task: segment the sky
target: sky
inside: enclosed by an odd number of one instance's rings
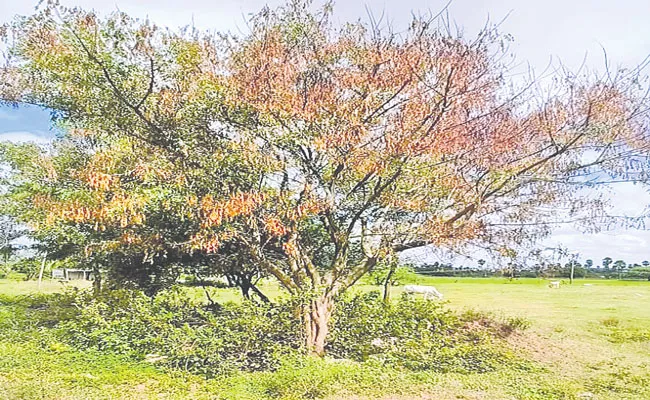
[[[583,62],[591,69],[603,71],[605,63],[604,48],[610,66],[636,66],[650,54],[650,0],[452,0],[448,8],[451,19],[469,35],[476,33],[489,20],[495,22],[502,21],[500,30],[515,37],[511,48],[519,62],[541,72],[552,62],[562,64],[575,71]],[[196,28],[214,31],[246,31],[246,16],[258,11],[266,4],[272,7],[279,5],[284,1],[242,0],[60,0],[63,5],[93,9],[100,13],[107,13],[118,9],[136,17],[149,18],[157,24],[174,28],[193,24]],[[592,258],[596,264],[605,257],[633,262],[650,259],[650,231],[621,229],[593,234],[583,234],[573,227],[563,226],[554,231],[553,235],[543,242],[542,246],[562,246],[579,253],[581,259]],[[377,20],[381,17],[396,29],[406,27],[413,13],[440,12],[448,1],[396,0],[339,0],[334,7],[334,22],[339,23],[366,18],[370,12]],[[0,140],[47,142],[53,137],[48,112],[31,107],[15,109],[0,106]],[[613,207],[612,214],[639,216],[650,202],[648,191],[644,186],[626,183],[614,185],[609,194]],[[39,1],[22,0],[16,1],[0,0],[0,23],[8,22],[15,14],[31,14]],[[423,252],[413,256],[420,260],[431,259],[433,255]]]

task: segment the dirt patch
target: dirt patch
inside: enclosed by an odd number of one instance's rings
[[[496,335],[501,338],[506,338],[515,333],[516,329],[509,325],[505,323],[500,322],[490,318],[484,317],[465,323],[463,328],[469,331],[488,331]]]
[[[522,352],[529,358],[537,362],[545,364],[554,364],[566,361],[569,350],[556,341],[552,341],[542,336],[535,332],[518,332],[511,335],[507,338],[507,342],[515,349]]]
[[[561,337],[552,337],[550,332],[529,331],[514,333],[506,339],[512,348],[523,353],[524,356],[567,376],[574,376],[589,365],[621,356],[601,344],[587,338]]]

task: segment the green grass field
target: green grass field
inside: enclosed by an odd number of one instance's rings
[[[108,355],[71,349],[62,344],[48,342],[46,337],[17,340],[0,334],[0,399],[129,399],[296,398],[294,392],[284,392],[278,387],[316,384],[330,388],[313,397],[359,399],[364,398],[413,399],[650,399],[650,282],[635,282],[604,280],[576,280],[573,285],[564,284],[558,289],[549,289],[547,281],[535,279],[457,278],[434,278],[422,277],[418,283],[436,286],[444,295],[447,306],[457,310],[472,309],[528,318],[531,328],[508,339],[518,353],[534,362],[535,367],[525,371],[502,370],[484,374],[443,374],[369,370],[365,367],[346,366],[315,360],[320,364],[302,369],[284,369],[274,373],[250,373],[210,380],[172,371],[160,370],[147,365]],[[16,295],[33,293],[38,289],[35,282],[0,280],[0,294]],[[240,301],[237,290],[209,288],[216,301]],[[61,283],[45,281],[40,290],[50,292],[63,289]],[[273,284],[264,284],[262,289],[273,298],[282,294]],[[361,284],[353,290],[372,290],[376,287]],[[201,288],[191,288],[196,296],[204,296]],[[402,291],[402,287],[394,287],[394,297]],[[12,316],[0,306],[6,320]]]

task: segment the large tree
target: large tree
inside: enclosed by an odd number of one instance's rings
[[[561,75],[540,92],[532,82],[515,85],[509,77],[507,38],[490,26],[471,39],[451,30],[444,20],[417,18],[401,33],[374,24],[352,23],[340,28],[331,23],[329,5],[311,14],[303,2],[294,2],[277,10],[266,9],[249,21],[250,33],[237,36],[200,34],[189,29],[175,34],[117,12],[104,20],[84,10],[50,7],[31,17],[18,19],[5,29],[12,58],[2,72],[2,97],[8,102],[36,104],[56,111],[54,115],[65,128],[116,143],[128,143],[127,149],[101,151],[110,161],[117,153],[143,161],[137,173],[159,175],[156,187],[165,198],[165,181],[177,192],[178,206],[191,221],[175,245],[216,254],[228,245],[276,278],[289,293],[304,298],[305,343],[314,353],[324,353],[334,299],[376,265],[400,251],[428,245],[443,247],[479,244],[511,253],[510,245],[532,240],[548,232],[550,220],[559,208],[578,213],[588,205],[573,188],[599,164],[617,159],[625,147],[645,142],[631,74],[610,74],[603,80]],[[38,199],[58,221],[126,233],[141,226],[148,206],[166,203],[146,192],[146,183],[100,159],[91,173],[77,177],[93,194],[73,201],[56,195]]]

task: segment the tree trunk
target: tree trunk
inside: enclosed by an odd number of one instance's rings
[[[265,304],[270,302],[269,298],[260,291],[253,282],[253,279],[251,275],[244,273],[240,273],[233,275],[237,278],[232,280],[240,289],[244,298],[251,301],[251,291],[257,295]]]
[[[251,299],[250,294],[250,287],[251,289],[250,283],[245,280],[241,280],[239,286],[242,293],[242,295],[246,300],[250,300]]]
[[[257,288],[255,284],[251,284],[251,288],[264,303],[270,303],[270,299]]]
[[[230,274],[225,274],[225,279],[226,277],[228,287],[233,287],[238,286],[236,281],[234,277]]]
[[[391,267],[388,272],[387,276],[384,282],[383,297],[384,304],[385,303],[389,303],[390,301],[391,290],[392,282],[392,276],[394,275],[395,269]]]
[[[101,275],[99,270],[97,267],[93,267],[92,273],[93,275],[93,294],[96,296],[100,294],[101,290]]]
[[[210,304],[210,308],[211,307],[215,308],[216,304],[211,297],[205,283],[205,280],[197,273],[195,273],[195,276],[198,280],[203,289],[207,299]]]
[[[44,270],[46,263],[48,252],[46,251],[44,255],[39,273],[38,280],[38,290],[40,291]]]
[[[321,356],[325,355],[325,349],[326,341],[329,330],[329,322],[333,307],[333,302],[330,296],[323,296],[319,298],[311,301],[305,314],[306,344],[308,351],[314,355]]]
[[[570,278],[570,284],[573,284],[574,276],[574,270],[575,266],[574,263],[571,263]]]

